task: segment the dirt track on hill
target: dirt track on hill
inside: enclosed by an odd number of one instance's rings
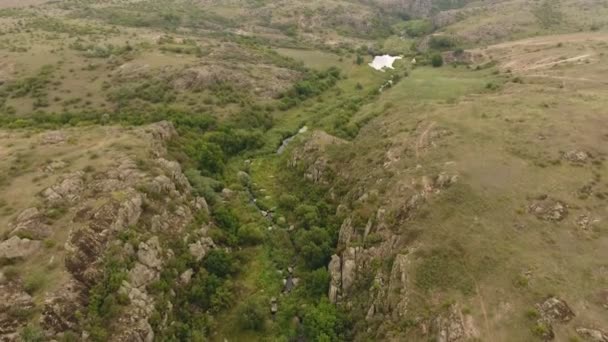
[[[501,69],[516,72],[522,72],[546,70],[565,64],[573,64],[594,63],[600,60],[596,47],[600,44],[608,42],[608,33],[580,33],[572,34],[545,36],[491,45],[483,49],[471,50],[473,54],[481,55],[486,60],[497,61]]]
[[[50,0],[0,0],[0,9],[5,8],[21,7],[25,7],[33,5],[39,5],[47,2]]]
[[[508,48],[518,46],[534,46],[551,45],[561,43],[581,42],[588,41],[603,41],[608,42],[608,33],[602,32],[586,32],[584,33],[567,34],[559,35],[541,36],[537,37],[514,41],[507,42],[489,46],[488,49],[497,49]]]

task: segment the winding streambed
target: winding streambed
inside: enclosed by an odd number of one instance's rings
[[[285,150],[289,144],[297,135],[307,132],[308,129],[307,126],[302,126],[297,133],[283,140],[281,144],[277,150],[277,154],[282,154]]]

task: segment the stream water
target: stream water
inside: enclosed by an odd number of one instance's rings
[[[373,61],[367,65],[379,71],[384,71],[385,68],[392,69],[394,69],[393,64],[396,60],[404,58],[401,56],[397,56],[384,55],[380,56],[375,56]]]
[[[282,154],[285,150],[291,141],[299,134],[305,133],[308,129],[307,126],[302,126],[297,133],[283,140],[281,144],[277,150],[277,154]]]

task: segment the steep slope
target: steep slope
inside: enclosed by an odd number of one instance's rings
[[[440,32],[454,36],[465,44],[486,44],[541,35],[561,33],[573,33],[583,31],[597,31],[607,26],[606,15],[608,9],[604,1],[585,0],[541,1],[514,0],[510,1],[500,1],[473,3],[463,8],[451,10],[439,13],[432,19],[435,25],[440,28]]]
[[[166,236],[183,234],[195,215],[208,209],[204,199],[192,195],[190,186],[177,163],[164,159],[166,141],[176,134],[171,124],[165,122],[133,130],[111,127],[63,130],[37,134],[26,131],[2,133],[3,141],[11,141],[10,148],[3,150],[4,166],[8,170],[2,192],[4,237],[0,245],[0,258],[3,262],[2,283],[1,338],[12,340],[23,327],[31,323],[40,324],[47,338],[75,336],[82,333],[119,341],[127,339],[151,340],[154,334],[148,321],[154,309],[155,299],[146,291],[146,286],[157,280],[165,264],[173,257]],[[117,291],[117,297],[105,297],[105,291]]]
[[[487,57],[509,72],[502,76],[459,68],[434,72],[416,69],[404,80],[384,93],[377,102],[363,108],[362,112],[386,108],[380,117],[371,121],[350,144],[335,145],[332,152],[317,152],[323,163],[311,156],[308,165],[316,170],[313,182],[324,178],[322,169],[328,170],[332,193],[345,194],[340,201],[344,218],[340,229],[337,253],[328,265],[331,275],[329,298],[347,311],[355,323],[356,339],[420,340],[431,338],[446,342],[473,339],[504,341],[513,340],[586,338],[606,330],[606,239],[606,176],[604,140],[608,128],[603,121],[606,85],[602,80],[606,34],[547,37],[493,46],[486,49]],[[587,49],[595,52],[582,59],[569,58]],[[484,90],[485,84],[504,84],[495,91]],[[553,42],[564,41],[557,49]],[[311,153],[305,146],[301,153]]]

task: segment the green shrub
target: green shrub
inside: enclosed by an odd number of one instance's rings
[[[239,228],[237,236],[241,245],[256,245],[262,242],[264,238],[263,230],[255,223],[250,223]]]
[[[221,311],[221,310],[229,308],[234,302],[233,290],[230,281],[225,281],[220,287],[216,289],[216,291],[212,294],[210,303],[211,307],[211,311],[216,313]]]
[[[298,202],[298,198],[297,197],[290,194],[282,194],[279,196],[278,203],[279,207],[284,210],[289,211],[293,210],[296,206]]]
[[[325,265],[329,262],[330,257],[333,252],[332,242],[334,241],[326,230],[319,228],[313,228],[310,230],[299,230],[296,235],[295,240],[295,244],[307,266],[312,269],[315,269]]]
[[[43,242],[44,247],[48,249],[55,247],[56,243],[54,240],[50,239],[45,239]]]
[[[316,206],[305,204],[301,204],[295,208],[295,213],[297,217],[304,227],[309,228],[313,226],[318,225],[320,220],[320,216],[318,208]]]
[[[563,18],[563,14],[560,9],[560,5],[559,1],[549,0],[543,0],[541,4],[532,9],[532,14],[535,16],[541,27],[546,28],[557,26],[562,22]]]
[[[46,282],[46,278],[44,274],[36,272],[36,273],[29,274],[26,278],[24,282],[24,288],[27,293],[32,294],[33,294],[45,286]]]
[[[203,263],[205,268],[208,272],[221,278],[234,274],[236,271],[236,266],[233,257],[227,252],[221,249],[214,249],[208,253]]]
[[[226,206],[222,205],[213,209],[212,215],[217,225],[223,230],[231,234],[236,234],[237,232],[239,223],[238,218],[235,214],[232,209]]]
[[[190,287],[187,291],[186,296],[187,301],[192,304],[204,309],[211,309],[211,299],[213,296],[223,284],[223,280],[213,274],[209,275],[203,275],[199,271],[191,281]]]
[[[192,168],[184,170],[184,173],[188,179],[190,184],[193,188],[193,192],[196,196],[200,196],[205,198],[208,203],[212,205],[217,202],[217,197],[216,191],[220,191],[223,186],[220,182],[212,178],[206,177],[201,175],[200,171]]]
[[[211,143],[201,143],[198,149],[199,153],[198,160],[198,167],[204,174],[209,175],[218,175],[222,173],[224,169],[225,165],[225,157],[223,152],[221,148],[217,144]]]
[[[329,273],[326,268],[322,267],[311,272],[305,275],[303,283],[307,292],[311,298],[317,298],[325,296],[328,292],[329,289],[330,277]]]
[[[435,35],[430,38],[429,43],[429,47],[434,50],[436,50],[443,51],[452,49],[456,44],[456,42],[453,37],[442,35]]]
[[[537,322],[532,329],[533,334],[545,340],[549,340],[553,339],[554,335],[551,326],[543,322]]]
[[[80,341],[80,339],[79,335],[72,331],[65,331],[60,339],[60,342],[76,342]]]
[[[530,309],[526,311],[525,316],[530,320],[535,320],[539,318],[540,316],[538,310],[534,309]]]
[[[21,339],[25,342],[41,342],[45,340],[44,338],[44,334],[41,328],[37,326],[31,325],[27,325],[27,326],[23,328],[20,334]]]
[[[434,28],[432,23],[428,20],[424,20],[411,20],[406,22],[405,27],[405,33],[411,37],[419,37],[424,36],[433,32]]]
[[[431,55],[431,65],[434,67],[441,67],[443,64],[444,63],[442,55],[438,53]]]
[[[267,311],[264,309],[268,306],[255,300],[250,299],[245,302],[239,310],[239,324],[241,328],[245,330],[262,331],[264,327],[265,320],[267,316]]]
[[[321,72],[311,72],[302,80],[298,82],[288,91],[282,95],[280,109],[285,110],[293,107],[299,103],[299,102],[318,95],[335,85],[340,78],[340,70],[334,67],[332,67],[325,71]]]
[[[250,129],[249,130],[241,129],[227,129],[220,131],[215,131],[207,133],[204,137],[206,141],[215,144],[220,147],[226,156],[233,156],[243,151],[258,148],[263,145],[262,132]],[[252,122],[251,125],[255,125],[257,124]]]
[[[315,306],[308,306],[303,313],[303,331],[305,336],[312,341],[339,341],[345,339],[341,336],[345,331],[342,320],[335,306],[328,302],[326,298],[324,298]]]

